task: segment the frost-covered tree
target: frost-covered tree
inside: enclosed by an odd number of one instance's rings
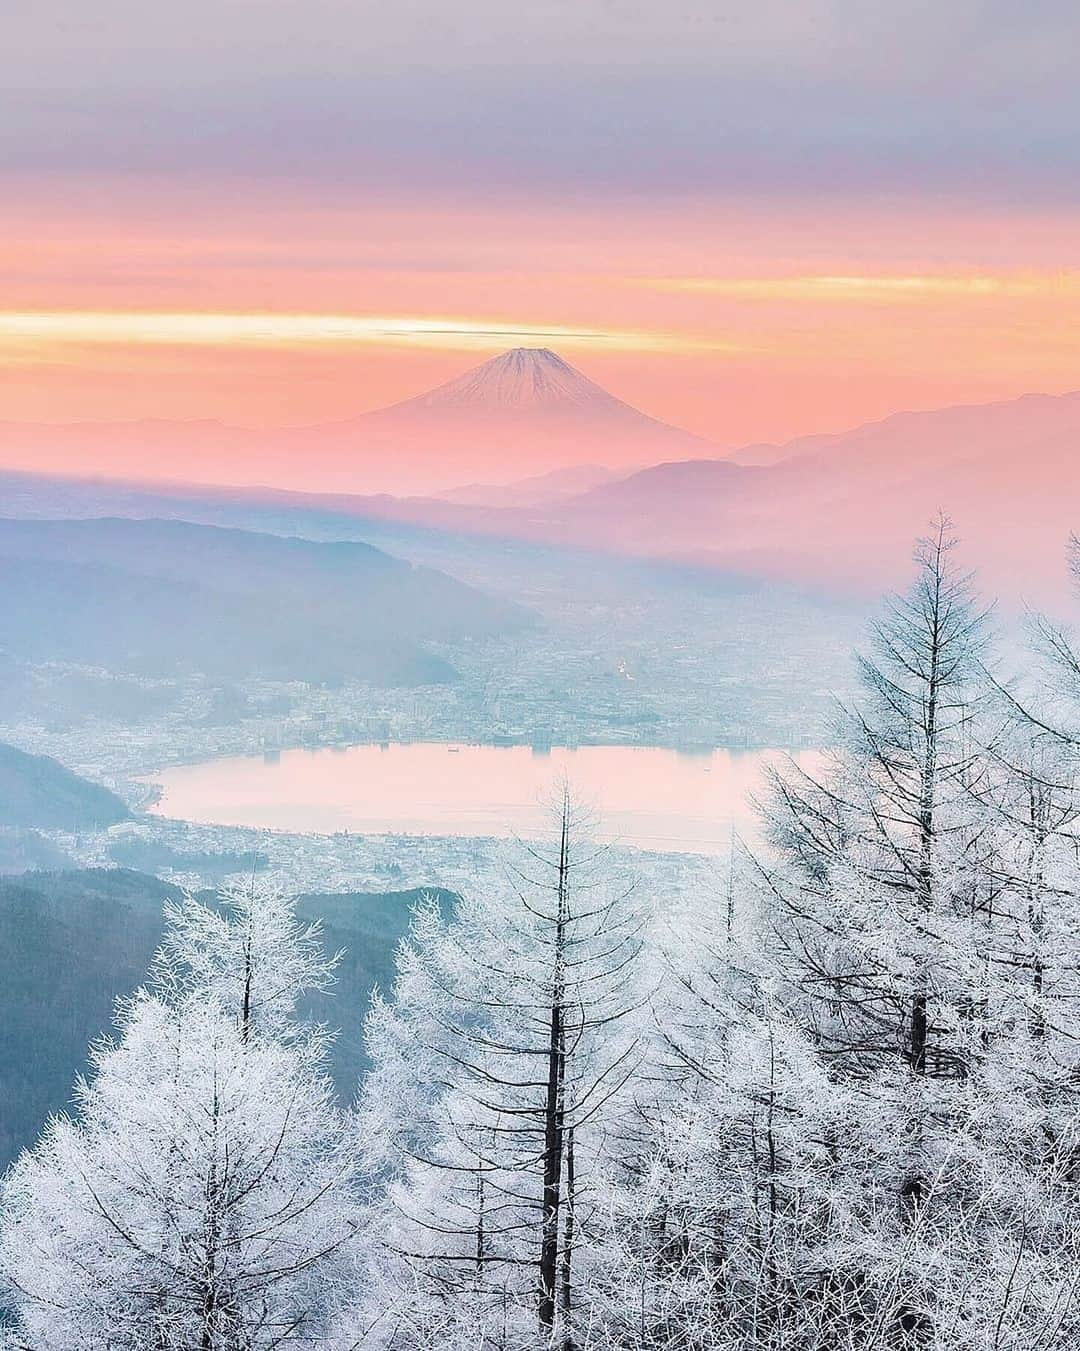
[[[786,868],[776,875],[785,924],[777,924],[777,939],[827,1053],[852,1061],[898,1056],[920,1079],[962,1072],[963,1049],[940,1023],[946,1007],[965,997],[973,868],[971,848],[980,828],[970,785],[980,768],[972,734],[983,620],[974,603],[970,579],[957,569],[947,521],[918,550],[918,577],[908,594],[894,599],[873,631],[871,654],[859,660],[864,697],[854,708],[841,710],[837,745],[819,774],[788,772],[775,775],[768,813],[769,836]]]
[[[846,1288],[859,1291],[859,1313],[846,1330],[853,1348],[895,1344],[943,1348],[1037,1346],[1051,1327],[1058,1336],[1072,1314],[1068,1270],[1075,1205],[1069,1194],[1071,1106],[1049,1140],[1036,1144],[1046,1125],[1042,1091],[1031,1076],[1031,1037],[1049,1015],[1044,995],[1033,996],[1048,907],[1039,836],[1073,813],[1069,786],[1022,809],[1025,747],[1014,747],[1017,773],[1006,773],[1008,734],[997,726],[981,673],[983,623],[967,577],[957,569],[946,522],[920,548],[915,586],[890,606],[875,632],[873,655],[862,662],[864,699],[845,715],[839,747],[819,774],[778,774],[769,819],[776,859],[760,868],[787,1005],[810,1032],[836,1089],[859,1097],[858,1127],[837,1143],[849,1227],[839,1265]],[[1052,1079],[1068,1082],[1074,1053],[1061,1042]],[[1058,992],[1071,998],[1070,980]]]
[[[976,1133],[982,1154],[996,1163],[996,1220],[1000,1227],[997,1262],[1015,1263],[1007,1282],[1010,1296],[1001,1316],[1002,1336],[1035,1340],[1040,1329],[1047,1345],[1080,1343],[1074,1288],[1080,1208],[1080,1049],[1073,1027],[1080,1000],[1080,667],[1069,631],[1044,619],[1036,619],[1034,656],[1020,682],[993,679],[998,729],[984,746],[984,771],[977,790],[993,845],[988,854],[994,874],[994,905],[986,921],[986,1027],[979,1065],[986,1105]]]
[[[762,991],[755,1008],[740,998],[701,1002],[691,1022],[692,1002],[671,1027],[670,1061],[655,1065],[651,1092],[638,1095],[650,1147],[613,1170],[609,1219],[591,1306],[590,1345],[641,1349],[677,1346],[702,1351],[784,1347],[826,1347],[856,1305],[841,1282],[821,1280],[823,1254],[837,1233],[844,1234],[840,1164],[832,1142],[844,1136],[852,1102],[829,1083],[822,1063],[802,1033]]]
[[[329,1319],[342,1298],[343,1255],[356,1230],[354,1140],[338,1110],[324,1064],[328,1038],[318,1029],[303,1029],[289,1017],[296,992],[328,978],[327,964],[314,944],[317,936],[294,920],[281,893],[261,885],[229,897],[221,911],[190,900],[173,909],[152,984],[118,1007],[116,1036],[93,1049],[89,1077],[76,1088],[74,1115],[52,1119],[39,1143],[18,1160],[3,1185],[0,1258],[18,1320],[11,1344],[39,1351],[73,1351],[96,1347],[141,1351],[238,1351],[322,1345]]]
[[[386,1185],[375,1226],[383,1232],[354,1321],[369,1345],[452,1347],[572,1346],[589,1284],[588,1266],[603,1158],[620,1100],[636,1064],[632,1011],[641,1003],[637,977],[643,915],[629,888],[605,878],[606,852],[587,842],[581,814],[563,794],[552,847],[528,846],[504,886],[463,900],[445,925],[433,905],[421,908],[401,952],[392,1000],[376,999],[367,1026],[374,1068],[365,1085],[360,1119],[371,1160],[385,1171]]]
[[[1068,626],[1040,616],[1035,621],[1037,648],[1044,664],[1043,699],[1027,710],[1029,720],[1040,730],[1049,733],[1074,751],[1080,750],[1080,644],[1074,631]],[[1080,538],[1074,536],[1069,545],[1069,561],[1076,597],[1080,601]]]
[[[245,1040],[292,1039],[305,1029],[295,1021],[297,1002],[305,993],[330,988],[341,954],[325,954],[319,923],[300,921],[295,912],[294,899],[271,878],[252,877],[225,884],[213,906],[190,894],[165,906],[166,932],[151,973],[156,989],[177,995],[212,996],[236,1021]]]
[[[617,1146],[606,1158],[606,1223],[593,1255],[595,1275],[583,1345],[638,1349],[680,1347],[690,1351],[828,1347],[857,1311],[858,1289],[847,1283],[835,1255],[852,1234],[844,1187],[856,1155],[850,1148],[842,1165],[837,1141],[851,1141],[858,1128],[858,1104],[830,1076],[817,1048],[783,1006],[741,865],[712,893],[696,893],[670,901],[649,955],[662,974],[651,1002],[651,1023]]]

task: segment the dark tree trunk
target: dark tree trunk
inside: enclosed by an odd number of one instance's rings
[[[564,796],[561,820],[557,892],[557,915],[554,954],[545,1111],[541,1248],[539,1266],[538,1314],[541,1331],[549,1336],[555,1328],[559,1250],[561,1189],[564,1155],[564,1110],[563,1093],[565,1052],[564,1043],[564,947],[567,918],[569,881],[569,799]]]
[[[574,1130],[572,1124],[565,1131],[565,1197],[562,1253],[560,1263],[559,1308],[561,1334],[560,1343],[561,1351],[570,1351],[574,1345],[571,1326],[573,1307],[572,1286],[573,1257],[575,1238],[575,1183]]]

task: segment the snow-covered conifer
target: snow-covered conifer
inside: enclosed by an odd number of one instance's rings
[[[328,1039],[317,1029],[302,1036],[287,1014],[294,993],[326,978],[326,964],[306,929],[288,920],[288,905],[277,891],[249,889],[237,922],[193,900],[174,909],[154,982],[118,1007],[116,1035],[92,1050],[89,1077],[76,1088],[75,1114],[52,1119],[38,1144],[19,1159],[4,1183],[0,1258],[18,1319],[13,1344],[38,1351],[83,1351],[91,1346],[147,1351],[252,1351],[319,1346],[341,1298],[342,1257],[355,1232],[353,1133],[346,1128],[323,1064]],[[258,896],[266,897],[267,928],[261,928]]]
[[[587,842],[581,814],[566,792],[559,803],[553,846],[524,846],[503,887],[463,899],[444,925],[431,905],[421,908],[401,953],[393,1000],[377,1001],[367,1024],[374,1070],[365,1087],[360,1123],[365,1141],[389,1141],[389,1149],[372,1146],[388,1178],[378,1220],[382,1242],[354,1325],[370,1330],[366,1344],[408,1347],[501,1346],[572,1346],[589,1283],[588,1266],[594,1213],[606,1200],[596,1189],[611,1126],[636,1062],[632,1012],[641,1001],[637,981],[642,915],[630,888],[604,877],[605,851]]]

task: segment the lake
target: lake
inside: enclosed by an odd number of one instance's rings
[[[756,826],[749,796],[760,788],[765,765],[785,762],[788,753],[768,750],[689,753],[646,747],[589,746],[538,751],[525,746],[456,745],[443,743],[396,743],[316,750],[296,749],[271,757],[224,758],[194,765],[167,768],[147,778],[162,788],[155,814],[202,823],[293,832],[536,837],[550,828],[549,804],[564,776],[579,799],[595,807],[600,823],[597,835],[646,850],[722,854],[728,851],[732,827],[751,836]],[[807,750],[792,757],[809,768],[820,754]]]

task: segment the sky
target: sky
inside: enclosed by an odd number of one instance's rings
[[[754,5],[676,0],[535,0],[525,7],[486,0],[191,0],[171,7],[138,0],[42,0],[0,17],[5,73],[0,102],[0,419],[57,422],[211,418],[256,428],[334,421],[413,395],[512,345],[550,346],[623,399],[725,446],[843,428],[897,411],[1080,387],[1080,89],[1069,58],[1080,48],[1080,11],[1075,4],[994,0],[758,0]]]

